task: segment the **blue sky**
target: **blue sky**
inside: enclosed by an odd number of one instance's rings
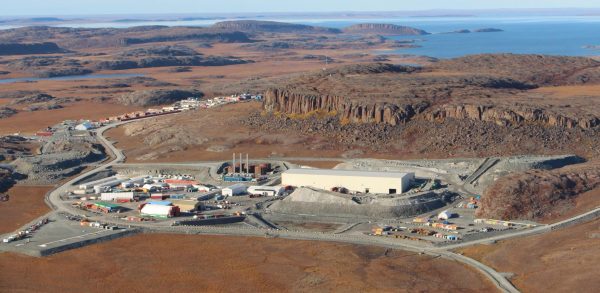
[[[296,12],[319,11],[325,12],[338,11],[390,11],[444,9],[484,9],[507,8],[560,8],[564,7],[591,8],[600,8],[600,0],[291,0],[258,0],[252,1],[242,0],[104,0],[0,0],[0,16],[29,15],[72,15],[83,14],[87,15],[110,14],[153,14],[176,13],[220,13],[224,12],[233,13],[256,12]]]

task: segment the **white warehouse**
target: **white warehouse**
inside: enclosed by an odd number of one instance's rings
[[[408,190],[412,181],[414,180],[414,173],[388,172],[364,171],[341,170],[331,169],[291,169],[282,173],[282,184],[284,185],[301,187],[305,186],[327,190],[330,190],[335,187],[343,187],[351,191],[367,193],[394,194],[402,193]]]

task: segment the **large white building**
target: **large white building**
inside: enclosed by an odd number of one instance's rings
[[[387,172],[365,171],[340,170],[332,169],[291,169],[286,171],[282,175],[282,184],[291,186],[302,187],[312,187],[326,190],[330,190],[335,187],[343,187],[351,191],[366,193],[391,194],[397,194],[402,193],[408,190],[412,181],[414,180],[414,173]]]

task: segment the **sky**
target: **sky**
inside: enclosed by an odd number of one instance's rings
[[[348,11],[398,11],[444,9],[481,9],[516,8],[600,8],[600,0],[299,0],[257,0],[253,1],[245,0],[0,0],[0,16],[15,16],[38,15],[50,16],[55,15],[90,15],[113,14],[151,14],[186,13],[190,14],[215,13],[281,12],[306,12],[310,11],[321,12]]]

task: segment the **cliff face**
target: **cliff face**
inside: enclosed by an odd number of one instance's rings
[[[501,107],[497,107],[482,105],[445,105],[424,114],[424,118],[431,121],[439,121],[446,118],[465,119],[469,119],[479,121],[493,122],[500,125],[515,125],[525,123],[540,124],[546,126],[552,126],[568,128],[573,128],[577,127],[586,128],[591,128],[600,125],[600,118],[591,116],[578,118],[568,117],[541,109],[527,108],[512,109]]]
[[[282,89],[271,89],[266,92],[264,99],[263,106],[265,110],[274,112],[275,111],[290,114],[306,114],[314,111],[337,112],[341,119],[346,119],[352,123],[365,122],[386,123],[391,125],[395,125],[406,122],[412,118],[416,114],[421,112],[428,107],[427,103],[397,105],[383,102],[373,103],[364,103],[349,100],[343,97],[338,96],[301,94]]]
[[[393,35],[425,35],[430,34],[423,30],[411,27],[394,25],[394,24],[367,23],[362,24],[358,24],[347,27],[342,30],[346,33],[374,34]]]
[[[305,114],[314,111],[337,112],[341,119],[356,123],[386,123],[392,125],[408,122],[419,114],[419,118],[431,121],[442,121],[448,118],[493,122],[502,126],[525,124],[531,124],[569,128],[589,128],[600,126],[600,118],[591,116],[573,118],[542,109],[528,108],[508,108],[474,104],[458,105],[447,104],[433,108],[426,102],[411,104],[395,104],[384,102],[366,102],[352,100],[339,96],[305,94],[283,89],[271,89],[266,92],[263,106],[265,110],[273,112],[275,111],[290,114]]]

